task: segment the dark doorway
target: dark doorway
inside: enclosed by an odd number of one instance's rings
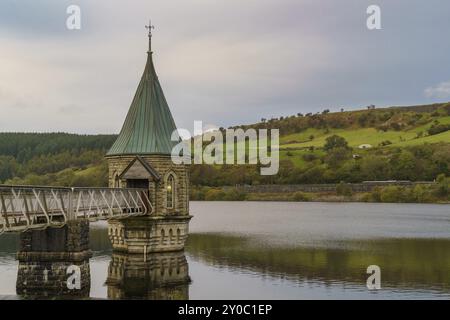
[[[128,179],[127,182],[127,187],[130,188],[148,189],[149,187],[149,180],[147,179]]]
[[[150,212],[151,208],[150,204],[147,199],[149,199],[149,180],[147,179],[127,179],[127,187],[130,188],[145,189],[145,191],[142,191],[142,195],[141,196],[144,202],[144,204]]]

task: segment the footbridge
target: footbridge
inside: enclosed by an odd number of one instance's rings
[[[0,234],[7,232],[23,232],[29,230],[40,230],[50,227],[64,227],[67,222],[86,219],[92,221],[129,218],[127,217],[150,215],[154,212],[148,196],[148,190],[124,188],[117,189],[109,188],[74,188],[19,186],[8,186],[0,185]]]

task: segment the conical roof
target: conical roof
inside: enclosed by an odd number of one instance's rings
[[[145,69],[132,102],[122,129],[117,139],[106,156],[125,155],[165,154],[170,155],[173,147],[177,142],[171,141],[171,136],[176,127],[155,70],[152,57],[151,46],[151,33],[149,33],[150,44]]]

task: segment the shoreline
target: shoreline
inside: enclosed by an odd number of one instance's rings
[[[329,190],[316,192],[310,191],[290,191],[297,186],[288,185],[254,186],[218,187],[192,186],[190,194],[190,200],[195,201],[267,201],[300,202],[357,203],[406,203],[417,204],[421,203],[436,204],[450,204],[450,194],[447,189],[442,190],[441,186],[437,184],[425,183],[405,185],[396,185],[394,184],[374,187],[369,190],[360,190],[356,191],[351,184],[342,184],[334,185],[334,189],[330,189],[330,185],[324,185]],[[262,191],[270,188],[271,192],[264,192]],[[317,190],[318,184],[313,187]]]
[[[450,201],[426,202],[385,202],[365,201],[361,201],[349,199],[345,199],[341,200],[321,198],[322,199],[317,199],[306,201],[301,201],[278,199],[262,199],[254,200],[256,199],[233,200],[196,200],[192,199],[189,201],[196,202],[287,202],[308,203],[356,203],[380,204],[424,204],[445,205],[449,205]]]

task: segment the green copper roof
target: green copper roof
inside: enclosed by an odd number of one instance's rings
[[[171,136],[173,131],[177,129],[154,68],[151,49],[149,49],[147,61],[145,69],[121,131],[117,139],[106,156],[121,155],[165,154],[171,154],[172,148],[178,142],[171,142]],[[149,36],[151,40],[151,34]]]

